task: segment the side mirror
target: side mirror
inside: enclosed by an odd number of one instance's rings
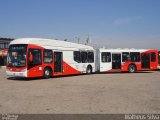
[[[29,62],[33,62],[33,56],[31,52],[30,51],[29,58]]]

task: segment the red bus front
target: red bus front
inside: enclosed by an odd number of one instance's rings
[[[13,44],[15,45],[10,45],[8,52],[7,59],[7,69],[6,71],[7,75],[17,77],[39,77],[43,76],[43,68],[45,68],[45,66],[53,67],[52,64],[53,60],[51,55],[51,61],[50,61],[46,64],[43,63],[43,51],[44,49],[42,47],[34,45],[20,44]]]

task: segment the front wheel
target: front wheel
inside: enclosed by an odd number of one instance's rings
[[[134,65],[129,65],[128,69],[129,73],[133,73],[136,72],[136,66]]]
[[[86,72],[87,74],[91,74],[92,72],[92,67],[90,66],[88,66]]]
[[[49,68],[45,68],[43,74],[43,78],[46,79],[50,78],[51,76],[51,70]]]

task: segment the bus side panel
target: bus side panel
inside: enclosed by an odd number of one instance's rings
[[[63,71],[62,75],[78,74],[80,74],[85,73],[88,65],[91,65],[92,67],[92,72],[95,72],[95,62],[91,63],[78,63],[75,61],[74,60],[73,51],[63,51]]]
[[[126,62],[122,63],[121,71],[125,71],[124,72],[128,71],[129,65],[134,64],[139,72],[140,69],[141,71],[141,62]]]
[[[43,70],[41,65],[37,65],[39,66],[36,66],[32,68],[31,67],[28,71],[28,75],[26,76],[31,77],[39,77],[43,76]]]
[[[73,51],[63,51],[63,70],[62,75],[66,75],[77,74],[81,74],[81,68],[80,63],[76,63],[73,59]]]
[[[112,63],[111,62],[109,63],[104,63],[100,62],[100,72],[112,72],[113,71],[112,68]]]
[[[27,54],[28,52],[27,56],[28,60],[27,58],[27,77],[42,77],[43,75],[43,52],[44,48],[36,45],[30,44],[28,44],[28,47]],[[29,55],[28,51],[30,48],[33,49],[40,49],[41,51],[41,58],[42,62],[40,65],[36,65],[31,67],[30,68],[28,63],[29,57],[28,59]]]
[[[150,65],[151,63],[151,68],[150,69],[152,70],[156,70],[158,67],[158,51],[153,51],[156,55],[156,61],[154,62],[151,61]]]
[[[99,70],[100,72],[113,72],[114,70],[112,70],[112,59],[111,59],[111,62],[102,62],[102,51],[99,51]],[[106,51],[106,52],[108,52]],[[113,56],[111,55],[111,56]],[[112,57],[111,58],[112,58]]]
[[[81,74],[81,72],[74,68],[66,62],[64,60],[63,63],[63,75],[67,75],[76,74]]]

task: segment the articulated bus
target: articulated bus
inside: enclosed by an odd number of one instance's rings
[[[35,38],[21,38],[23,39],[18,39],[14,40],[11,42],[8,50],[7,61],[7,67],[6,73],[9,75],[17,77],[41,77],[48,78],[52,76],[58,76],[76,74],[81,74],[86,73],[91,74],[89,73],[95,72],[95,53],[93,48],[89,46],[64,41],[56,40],[45,39]]]
[[[154,70],[158,69],[158,52],[157,50],[153,50],[137,49],[105,49],[101,48],[97,51],[98,55],[98,62],[97,69],[101,72],[109,72],[126,71],[131,73],[142,70]]]
[[[160,54],[157,50],[137,49],[106,49],[100,48],[95,52],[94,48],[90,46],[63,41],[37,38],[23,38],[21,39],[16,39],[11,42],[8,50],[7,59],[7,67],[6,73],[11,76],[20,77],[41,77],[48,78],[52,76],[58,76],[78,74],[88,73],[86,74],[94,73],[95,71],[104,72],[119,72],[124,71],[132,73],[137,71],[144,70],[153,70],[160,69]]]

